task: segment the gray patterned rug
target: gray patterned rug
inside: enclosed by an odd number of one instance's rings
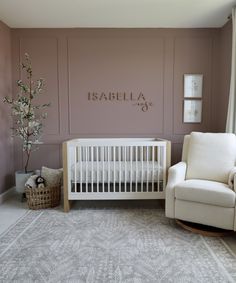
[[[163,210],[157,209],[78,209],[66,214],[58,210],[30,211],[5,233],[0,238],[0,282],[84,282],[119,283],[196,282],[236,282],[236,259],[221,239],[217,238],[207,238],[185,231],[176,225],[174,221],[165,218]]]

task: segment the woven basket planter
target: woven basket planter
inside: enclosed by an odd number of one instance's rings
[[[30,188],[26,188],[25,190],[27,201],[27,203],[29,208],[34,210],[41,209],[50,208],[58,206],[60,203],[61,191],[61,187],[59,186],[55,186],[53,187],[48,187],[32,189]]]

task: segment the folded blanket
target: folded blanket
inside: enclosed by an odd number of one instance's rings
[[[234,167],[230,172],[228,180],[228,184],[231,189],[234,189],[234,177],[236,173],[236,167]]]

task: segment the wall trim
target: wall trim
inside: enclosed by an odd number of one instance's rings
[[[1,204],[11,197],[14,193],[15,191],[15,187],[13,187],[9,189],[1,194],[0,195],[0,204]]]

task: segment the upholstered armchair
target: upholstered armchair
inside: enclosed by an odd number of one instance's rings
[[[235,165],[236,157],[236,137],[234,134],[220,133],[205,133],[193,132],[189,135],[185,136],[184,141],[182,155],[182,161],[171,167],[170,166],[166,191],[166,206],[165,211],[167,217],[216,227],[236,231],[235,209],[236,191],[236,169]]]

